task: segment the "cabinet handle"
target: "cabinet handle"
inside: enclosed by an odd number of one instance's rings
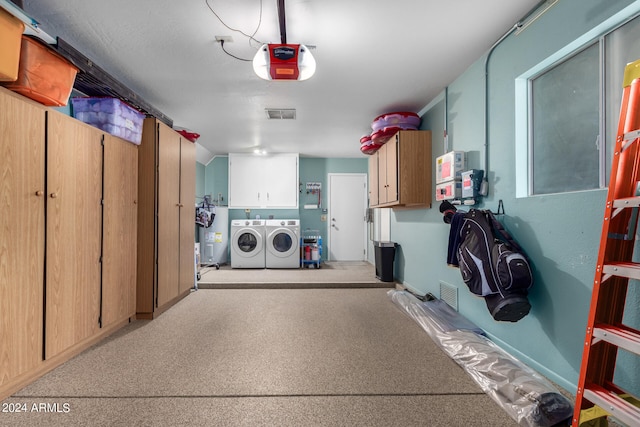
[[[53,192],[55,193],[51,193],[50,196],[50,198],[57,198],[58,194],[57,196],[57,193]]]
[[[133,204],[137,204],[137,200],[133,200]]]
[[[183,207],[183,204],[179,203],[177,203],[176,206],[179,207]]]
[[[43,196],[44,194],[45,193],[41,190],[37,190],[35,193],[36,196],[39,197]]]

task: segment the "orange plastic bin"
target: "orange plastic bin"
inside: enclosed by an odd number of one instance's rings
[[[0,7],[0,81],[15,81],[18,75],[21,41],[21,36],[24,30],[24,24],[18,19]]]
[[[5,87],[43,104],[47,106],[65,106],[68,102],[78,69],[68,61],[44,44],[30,37],[22,36],[19,71],[17,81],[9,83],[3,83]]]

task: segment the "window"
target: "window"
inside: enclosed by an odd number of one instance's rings
[[[527,76],[528,124],[528,184],[527,195],[535,195],[596,189],[606,187],[617,129],[624,67],[627,63],[640,59],[640,17],[637,17],[593,40],[551,65]]]
[[[531,144],[532,194],[543,194],[599,188],[599,147],[597,143],[599,136],[599,92],[597,83],[599,79],[599,44],[595,44],[531,80]]]

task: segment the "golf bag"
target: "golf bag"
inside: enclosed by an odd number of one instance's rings
[[[515,322],[527,315],[531,307],[527,297],[528,291],[533,284],[533,277],[529,263],[522,250],[491,212],[487,210],[471,209],[464,217],[460,230],[460,242],[457,248],[457,259],[464,282],[473,294],[484,297],[488,308],[495,320]]]

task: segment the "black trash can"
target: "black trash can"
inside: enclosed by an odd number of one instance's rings
[[[384,282],[394,282],[394,263],[396,243],[387,241],[374,241],[375,259],[375,270],[376,278]]]

